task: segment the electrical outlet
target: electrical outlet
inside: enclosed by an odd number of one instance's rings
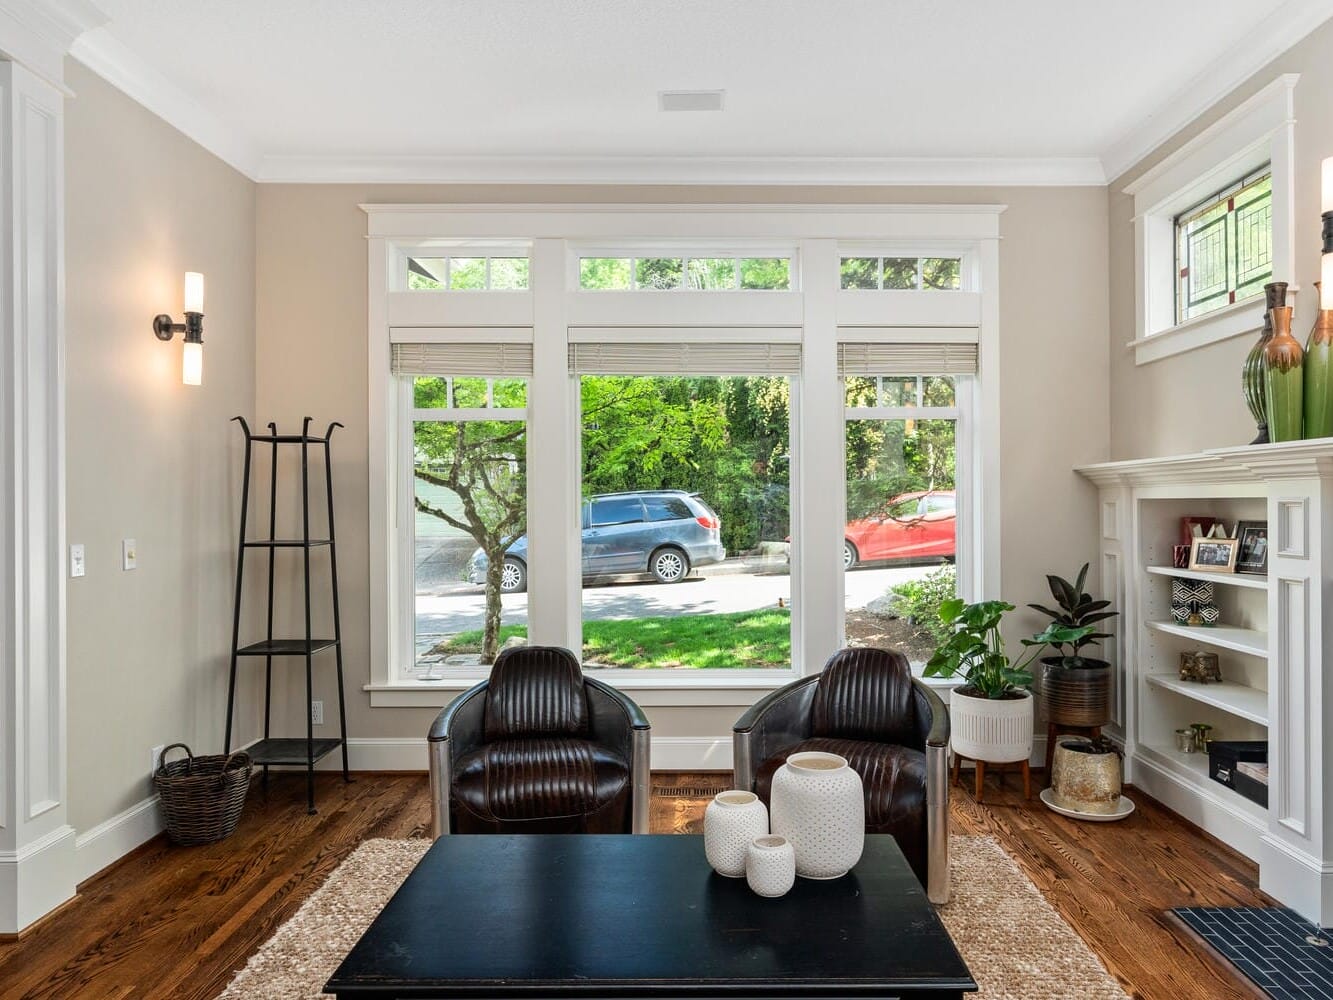
[[[70,563],[69,570],[71,578],[79,578],[84,577],[86,572],[85,555],[84,544],[71,544],[69,551],[69,557]]]
[[[324,725],[324,708],[322,700],[315,700],[311,702],[311,716],[313,725]]]
[[[135,539],[122,539],[122,556],[123,570],[126,571],[134,570],[137,565],[137,547]]]
[[[152,748],[151,753],[150,772],[150,783],[152,778],[156,773],[162,753],[166,745],[160,745]]]

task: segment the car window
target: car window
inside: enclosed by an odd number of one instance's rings
[[[646,510],[648,520],[652,522],[692,518],[694,515],[683,498],[671,496],[645,497],[643,503]]]
[[[918,517],[921,513],[921,503],[920,498],[915,497],[894,503],[886,511],[886,517],[896,520],[906,520]]]
[[[592,501],[591,522],[592,526],[600,526],[639,522],[644,519],[643,506],[637,497],[616,497]]]
[[[955,513],[955,496],[946,494],[934,494],[926,498],[926,509],[928,513],[947,513],[951,514]]]

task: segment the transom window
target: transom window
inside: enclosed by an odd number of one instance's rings
[[[409,291],[520,291],[529,289],[529,258],[519,255],[470,255],[462,256],[426,257],[407,257],[406,287]]]
[[[847,290],[961,290],[961,257],[905,257],[845,256],[840,259],[840,288]]]
[[[727,255],[692,256],[655,256],[631,256],[581,257],[579,261],[579,288],[585,290],[678,290],[701,291],[726,290],[791,290],[791,258],[779,256],[750,257]]]
[[[1273,278],[1272,201],[1272,171],[1267,165],[1177,216],[1175,221],[1177,285],[1176,319],[1178,323],[1263,293],[1263,285]]]

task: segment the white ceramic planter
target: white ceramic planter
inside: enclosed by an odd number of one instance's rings
[[[1030,692],[1024,691],[1022,698],[992,699],[965,695],[957,689],[951,693],[950,708],[951,745],[954,752],[973,760],[998,763],[1006,763],[1026,760],[1031,756],[1033,744],[1034,700]]]
[[[795,878],[795,864],[793,847],[785,838],[775,835],[766,835],[755,839],[747,846],[745,870],[748,885],[758,895],[769,898],[776,898],[784,895],[792,888]]]
[[[830,753],[804,752],[791,755],[774,775],[771,795],[772,833],[789,840],[794,851],[796,873],[806,878],[831,879],[846,874],[859,860],[864,846],[865,806],[861,779],[844,758]]]
[[[706,808],[704,819],[704,842],[706,857],[711,867],[721,875],[737,878],[746,876],[746,849],[754,839],[766,835],[769,831],[768,812],[763,802],[752,792],[737,790],[730,790],[718,793]]]

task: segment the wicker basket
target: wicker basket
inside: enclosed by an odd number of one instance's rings
[[[248,753],[238,751],[225,755],[194,756],[184,743],[176,743],[163,749],[153,780],[163,808],[168,835],[175,843],[183,845],[200,845],[222,840],[234,832],[242,812],[251,776],[251,763]],[[174,748],[184,749],[187,759],[166,762],[166,755]]]

